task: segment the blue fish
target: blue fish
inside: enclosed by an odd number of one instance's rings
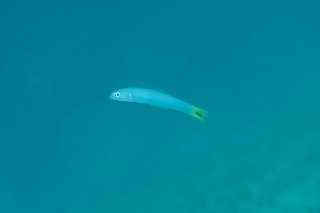
[[[155,90],[140,88],[124,88],[115,91],[110,94],[110,99],[113,100],[129,102],[133,102],[147,104],[162,108],[164,108],[188,114],[199,120],[204,121],[204,119],[208,114],[206,110],[197,107],[179,99],[165,93],[160,92]]]

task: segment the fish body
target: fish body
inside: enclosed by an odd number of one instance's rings
[[[188,114],[204,122],[204,118],[207,114],[206,111],[188,103],[180,99],[174,97],[165,93],[160,92],[155,90],[140,88],[130,87],[132,88],[126,88],[120,89],[115,91],[110,94],[110,99],[113,100],[129,102],[133,102],[147,104],[162,108],[164,108],[181,112]]]

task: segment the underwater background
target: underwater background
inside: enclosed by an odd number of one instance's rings
[[[320,213],[320,52],[320,1],[237,1],[233,0],[197,1],[132,1],[118,0],[67,1],[13,0],[0,3],[0,98],[0,213],[48,213],[81,212],[110,213],[258,213]],[[116,89],[132,86],[162,90],[206,110],[210,113],[204,123],[184,114],[140,104],[124,103],[109,100],[109,94]]]

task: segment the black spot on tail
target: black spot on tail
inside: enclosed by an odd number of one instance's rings
[[[201,113],[197,112],[195,112],[195,114],[202,118],[203,117]]]

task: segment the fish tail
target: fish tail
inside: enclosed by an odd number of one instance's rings
[[[195,106],[192,106],[192,110],[190,114],[191,115],[199,120],[204,121],[204,119],[208,114],[208,112],[206,110],[199,108]]]

